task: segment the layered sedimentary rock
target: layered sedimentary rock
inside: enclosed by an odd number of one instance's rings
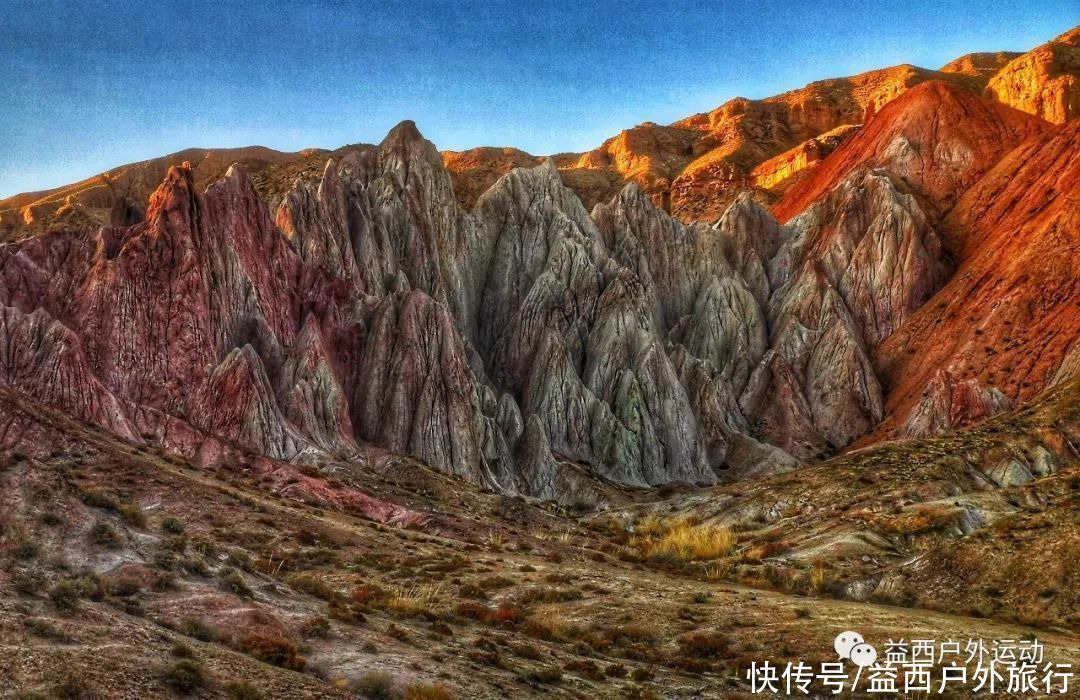
[[[135,430],[125,415],[120,404],[92,374],[78,338],[72,331],[53,319],[41,308],[27,315],[14,307],[0,307],[0,383],[24,393],[46,405],[62,409],[79,419],[100,425],[123,437],[136,438]]]
[[[887,105],[880,114],[837,150],[804,180],[794,185],[772,209],[779,220],[786,221],[826,194],[856,168],[880,167],[901,178],[927,202],[931,214],[938,216],[948,211],[962,193],[973,184],[1003,156],[1026,139],[1046,131],[1047,122],[983,99],[970,92],[940,81],[933,81],[918,85]]]
[[[713,482],[726,463],[729,444],[754,445],[735,400],[765,349],[767,334],[762,305],[771,293],[765,268],[781,236],[765,211],[744,201],[714,228],[686,227],[658,209],[637,187],[597,210],[596,222],[564,184],[552,163],[506,175],[478,202],[475,215],[461,211],[436,149],[408,123],[396,128],[379,148],[329,162],[317,182],[300,181],[281,199],[276,226],[243,170],[232,168],[201,195],[188,166],[171,169],[147,208],[146,222],[89,233],[56,231],[2,250],[1,290],[14,320],[28,315],[53,330],[43,359],[25,354],[21,321],[8,330],[15,357],[5,378],[40,400],[130,437],[139,433],[205,459],[226,453],[212,444],[231,444],[278,460],[347,451],[362,441],[411,454],[487,487],[552,494],[553,483],[578,482],[587,471],[622,484],[653,485],[672,481]],[[50,363],[58,348],[72,346],[69,395],[27,384],[28,367]],[[757,464],[773,459],[790,464],[778,451],[743,449]],[[574,480],[567,460],[586,467]]]
[[[320,326],[313,316],[308,316],[284,362],[278,379],[277,400],[285,417],[314,444],[325,451],[347,450],[355,446],[354,431],[350,417],[349,401],[341,383],[334,361],[327,350]]]
[[[937,70],[943,73],[954,73],[973,77],[978,79],[984,85],[1007,64],[1016,58],[1022,55],[1022,52],[998,51],[994,52],[979,52],[967,54],[951,61]]]
[[[916,312],[878,349],[877,365],[890,390],[889,404],[897,422],[919,411],[922,392],[939,370],[945,370],[958,382],[975,381],[979,387],[994,388],[1012,401],[1031,399],[1049,384],[1064,368],[1080,337],[1080,316],[1076,313],[1080,290],[1075,261],[1080,245],[1080,148],[1080,124],[1075,121],[1033,138],[1009,154],[960,200],[942,224],[946,242],[959,264],[950,281]],[[899,428],[888,420],[882,431]]]
[[[695,220],[716,218],[739,191],[751,185],[753,168],[769,159],[840,126],[860,124],[887,104],[913,87],[928,80],[947,80],[962,89],[975,89],[967,76],[940,73],[906,65],[901,65],[845,78],[819,81],[793,91],[762,100],[734,99],[712,111],[676,122],[673,126],[698,130],[703,135],[695,145],[695,157],[672,182],[670,198],[672,212],[681,218]]]
[[[809,171],[858,131],[860,125],[844,124],[803,142],[797,146],[757,165],[751,173],[753,186],[779,195],[794,183],[806,178]]]
[[[128,226],[142,221],[147,198],[158,186],[170,168],[186,162],[191,164],[196,185],[200,191],[223,175],[232,164],[240,164],[251,173],[260,196],[272,202],[288,189],[297,175],[315,174],[330,155],[338,156],[367,146],[344,146],[333,152],[321,149],[309,149],[293,153],[282,152],[260,146],[220,149],[188,149],[157,158],[121,166],[76,183],[45,191],[17,195],[0,201],[0,237],[22,237],[55,227],[92,231],[103,225]]]
[[[976,423],[1012,407],[1012,402],[995,388],[982,386],[974,379],[958,381],[946,371],[939,370],[925,390],[918,403],[908,416],[901,432],[902,436],[911,438],[940,435],[952,430]]]
[[[986,88],[986,94],[993,99],[1020,110],[1043,118],[1053,123],[1062,124],[1080,115],[1080,27],[1076,27],[1049,42],[1013,59],[990,79]]]
[[[777,210],[793,214],[783,226],[747,192],[733,198],[712,224],[682,222],[645,186],[630,184],[588,211],[552,159],[501,175],[466,212],[443,156],[406,121],[376,147],[350,152],[310,170],[277,199],[273,215],[243,167],[232,167],[201,192],[192,166],[170,168],[138,224],[120,210],[113,224],[94,231],[58,230],[0,247],[0,340],[6,349],[0,383],[129,438],[155,441],[210,462],[240,450],[285,460],[345,457],[365,444],[405,453],[489,488],[569,501],[589,500],[602,482],[644,487],[674,482],[712,483],[726,478],[775,472],[838,450],[890,421],[912,434],[929,434],[978,420],[1023,394],[964,370],[970,347],[942,353],[926,348],[942,308],[969,319],[979,314],[958,298],[977,299],[981,309],[1047,307],[1018,345],[1009,323],[994,326],[1012,357],[1041,343],[1056,360],[1026,377],[1033,392],[1051,380],[1078,334],[1062,316],[1076,281],[1063,268],[1075,247],[1075,124],[1060,128],[947,85],[932,82],[909,90],[907,82],[857,84],[849,98],[875,105],[903,92],[789,190]],[[746,105],[743,114],[783,114],[804,124],[773,144],[808,136],[830,123],[832,112],[793,98],[781,106]],[[1060,304],[1038,303],[1005,254],[1028,262],[1061,290]],[[662,159],[638,161],[642,173],[669,166]],[[995,279],[990,291],[949,289]]]

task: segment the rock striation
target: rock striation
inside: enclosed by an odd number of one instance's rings
[[[978,421],[1032,395],[1069,370],[1080,328],[1075,322],[1077,122],[1058,127],[945,82],[910,83],[898,82],[865,80],[843,88],[845,116],[864,100],[873,113],[832,152],[810,161],[770,213],[749,190],[733,197],[712,223],[685,222],[667,212],[650,178],[675,166],[663,157],[635,160],[633,181],[588,210],[556,160],[530,161],[517,151],[502,151],[507,162],[525,164],[498,176],[466,211],[447,162],[472,163],[477,188],[497,173],[482,168],[485,153],[441,155],[409,121],[396,126],[378,146],[350,151],[307,170],[275,198],[273,209],[241,164],[202,187],[190,162],[169,168],[145,208],[126,203],[95,231],[59,228],[0,246],[0,386],[134,441],[150,441],[210,463],[244,452],[284,462],[347,458],[368,445],[410,455],[486,488],[572,503],[593,498],[600,483],[642,488],[677,482],[702,484],[784,471],[872,436],[928,436]],[[746,143],[728,154],[761,154],[816,138],[836,119],[810,98],[732,107],[709,125],[731,117],[750,130],[749,115],[785,120],[787,131],[762,149]],[[644,137],[662,151],[707,122],[691,121],[676,133],[636,135],[576,164],[581,171],[626,154]]]
[[[1007,153],[1025,140],[1048,130],[1046,122],[984,99],[944,82],[933,81],[920,84],[886,106],[879,115],[839,148],[804,180],[791,187],[771,209],[780,221],[786,221],[823,196],[856,168],[878,167],[900,177],[925,201],[933,215],[940,216],[949,210],[961,194],[972,185]]]
[[[987,96],[1009,106],[1043,118],[1055,124],[1062,124],[1080,115],[1080,27],[1075,27],[1055,39],[1015,58],[999,70],[989,81],[986,88]]]
[[[7,309],[3,337],[10,348],[3,383],[131,439],[148,439],[211,461],[229,445],[275,459],[300,460],[326,453],[346,454],[362,442],[409,454],[489,488],[569,499],[588,475],[636,487],[676,482],[713,483],[732,468],[766,470],[792,467],[793,458],[755,438],[738,401],[770,345],[766,306],[773,292],[767,268],[786,234],[762,207],[742,198],[714,226],[684,225],[661,210],[634,184],[590,215],[551,162],[506,174],[466,213],[459,206],[440,155],[409,122],[401,124],[377,148],[328,161],[320,177],[298,180],[271,216],[242,167],[235,166],[200,193],[190,164],[170,168],[139,224],[101,228],[93,233],[57,230],[0,248],[0,299]],[[36,381],[34,373],[55,365],[59,382]]]
[[[1080,123],[1075,121],[1036,136],[1011,152],[959,200],[941,225],[946,243],[957,261],[957,270],[947,283],[878,348],[876,364],[884,381],[892,388],[888,402],[895,420],[887,421],[880,431],[899,429],[896,423],[922,411],[922,393],[940,371],[945,371],[956,382],[971,382],[981,390],[993,388],[1012,401],[1030,401],[1062,372],[1065,377],[1080,334],[1080,281],[1074,269],[1080,245],[1080,223],[1077,202],[1080,197]]]

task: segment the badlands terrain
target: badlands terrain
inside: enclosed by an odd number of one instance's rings
[[[379,143],[287,154],[260,147],[188,151],[118,168],[73,185],[0,201],[0,687],[19,697],[752,697],[745,670],[754,662],[832,661],[836,633],[852,628],[877,645],[896,638],[1040,639],[1053,662],[1080,660],[1080,27],[1028,52],[966,55],[934,71],[906,65],[812,84],[765,100],[737,99],[670,125],[640,124],[586,153],[541,158],[507,147],[441,153],[406,121]]]

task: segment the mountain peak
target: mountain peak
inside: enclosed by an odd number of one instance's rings
[[[405,145],[424,142],[425,140],[414,121],[406,119],[400,122],[392,128],[384,139],[381,145],[384,146]]]

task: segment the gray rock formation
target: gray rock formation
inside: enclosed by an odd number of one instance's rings
[[[489,488],[570,502],[595,500],[606,483],[645,487],[674,482],[713,483],[721,479],[780,471],[845,445],[883,417],[882,395],[868,352],[936,289],[947,272],[936,235],[913,196],[882,173],[860,171],[785,228],[747,197],[739,197],[714,225],[685,225],[662,212],[633,184],[589,214],[550,162],[503,175],[468,213],[459,208],[440,156],[409,122],[393,129],[381,146],[328,162],[320,179],[297,182],[271,217],[238,166],[199,195],[189,169],[174,168],[150,202],[145,222],[90,235],[55,233],[0,248],[0,301],[7,306],[0,341],[33,347],[0,365],[0,381],[20,389],[34,367],[58,367],[70,379],[66,395],[38,388],[35,396],[124,435],[147,432],[151,438],[211,461],[224,443],[283,460],[325,451],[345,456],[362,441],[410,455]]]

